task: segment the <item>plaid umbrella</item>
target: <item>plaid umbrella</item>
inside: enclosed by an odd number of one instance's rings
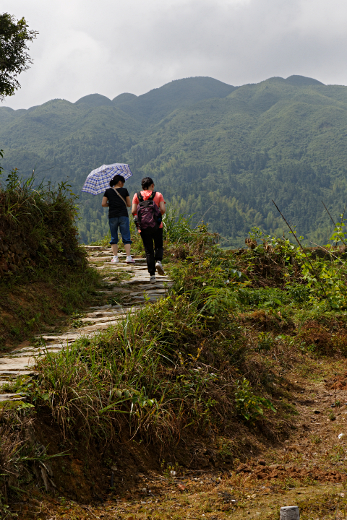
[[[132,176],[132,173],[130,169],[128,164],[116,163],[109,165],[103,165],[96,169],[91,172],[87,177],[83,187],[81,191],[96,195],[101,193],[105,191],[109,187],[109,183],[112,178],[117,174],[123,176],[125,180]]]

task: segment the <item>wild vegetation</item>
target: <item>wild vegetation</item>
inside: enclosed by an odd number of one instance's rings
[[[326,243],[329,237],[329,221],[321,201],[333,212],[343,210],[346,196],[346,149],[344,142],[346,131],[346,87],[322,84],[314,79],[296,76],[289,78],[271,78],[258,84],[233,87],[209,78],[192,78],[176,81],[138,97],[126,93],[112,100],[98,95],[87,96],[74,103],[56,99],[32,109],[14,111],[5,107],[0,109],[0,137],[4,151],[4,165],[8,171],[16,165],[23,176],[29,176],[34,168],[39,181],[44,178],[60,182],[68,177],[74,191],[79,193],[87,174],[95,167],[116,161],[129,163],[135,176],[126,183],[131,193],[139,190],[141,176],[151,175],[169,202],[175,203],[180,213],[195,214],[194,223],[207,222],[211,230],[221,235],[225,246],[244,245],[244,238],[253,226],[259,226],[271,235],[280,236],[286,228],[270,200],[274,199],[289,221],[298,227],[307,240],[306,245]],[[107,212],[100,207],[100,197],[82,194],[79,227],[83,243],[99,239],[107,233]]]
[[[219,247],[217,235],[209,232],[205,226],[192,227],[189,219],[168,214],[164,219],[167,248],[166,266],[174,282],[166,297],[154,304],[149,304],[134,315],[129,315],[122,323],[91,339],[83,338],[56,354],[48,354],[37,362],[38,378],[18,381],[12,389],[25,395],[28,401],[27,418],[32,417],[37,432],[42,428],[50,438],[47,457],[70,452],[63,465],[69,475],[76,456],[85,465],[85,475],[94,478],[87,461],[97,453],[97,468],[100,490],[107,482],[106,473],[116,466],[126,475],[127,468],[148,466],[147,449],[151,452],[151,470],[170,460],[171,467],[198,469],[213,466],[215,470],[235,470],[242,461],[247,462],[260,450],[280,444],[295,430],[297,383],[291,374],[317,374],[322,361],[345,359],[347,339],[347,302],[345,249],[338,244],[345,239],[343,218],[337,223],[332,243],[323,248],[310,249],[296,246],[287,238],[274,238],[254,229],[248,241],[249,250],[224,250]],[[76,486],[72,489],[64,476],[60,481],[64,495],[78,500]],[[137,479],[128,475],[125,483],[114,476],[119,491]],[[343,469],[335,468],[334,481],[344,481]],[[59,474],[61,463],[51,459],[54,475]],[[8,489],[9,494],[26,483],[25,479]]]
[[[88,267],[85,252],[78,242],[78,235],[75,225],[76,212],[75,199],[68,184],[62,183],[55,187],[50,184],[40,184],[34,187],[34,176],[22,182],[15,169],[5,178],[0,186],[0,349],[29,338],[35,333],[43,332],[47,326],[62,324],[65,318],[78,310],[90,297],[99,283],[97,274]]]

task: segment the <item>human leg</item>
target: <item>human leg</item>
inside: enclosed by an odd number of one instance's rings
[[[159,228],[155,233],[153,237],[155,246],[155,263],[156,271],[157,271],[159,275],[165,275],[165,272],[163,267],[161,261],[163,257],[163,229]]]
[[[146,259],[147,263],[148,271],[151,276],[156,274],[155,273],[155,260],[154,256],[153,239],[153,235],[150,233],[143,231],[142,230],[141,235],[146,255]]]
[[[110,243],[112,246],[118,244],[118,228],[120,223],[118,217],[114,217],[109,219],[109,224],[111,236],[111,240]],[[117,246],[117,250],[118,252],[118,248]]]
[[[132,243],[130,234],[130,230],[129,219],[128,217],[122,216],[123,217],[119,217],[120,221],[120,229],[122,237],[122,239],[126,253],[127,257],[126,259],[127,263],[133,263],[134,261],[131,256],[130,252],[131,248],[131,243]]]
[[[111,238],[110,245],[111,243],[112,251],[114,256],[112,260],[111,260],[113,263],[118,262],[118,231],[119,221],[117,217],[115,217],[109,219],[109,224],[110,228]]]
[[[124,245],[128,245],[130,246],[132,242],[131,240],[130,231],[129,218],[124,216],[120,216],[122,217],[119,217],[119,223],[120,231],[122,236],[122,240]]]
[[[160,228],[154,233],[153,238],[155,246],[155,260],[160,262],[163,258],[163,228]]]

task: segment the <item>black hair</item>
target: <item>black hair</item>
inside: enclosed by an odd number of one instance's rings
[[[112,187],[116,185],[121,181],[124,185],[125,180],[123,176],[116,174],[111,180],[109,184],[110,184],[110,187]]]
[[[145,190],[149,188],[154,182],[151,177],[146,177],[142,179],[141,184],[143,190]]]

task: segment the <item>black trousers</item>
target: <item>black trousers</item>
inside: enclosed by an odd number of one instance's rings
[[[150,275],[155,275],[156,270],[155,265],[156,261],[161,261],[163,258],[163,228],[159,228],[159,229],[153,232],[145,231],[141,231],[141,236],[145,250],[147,263],[148,271]]]

